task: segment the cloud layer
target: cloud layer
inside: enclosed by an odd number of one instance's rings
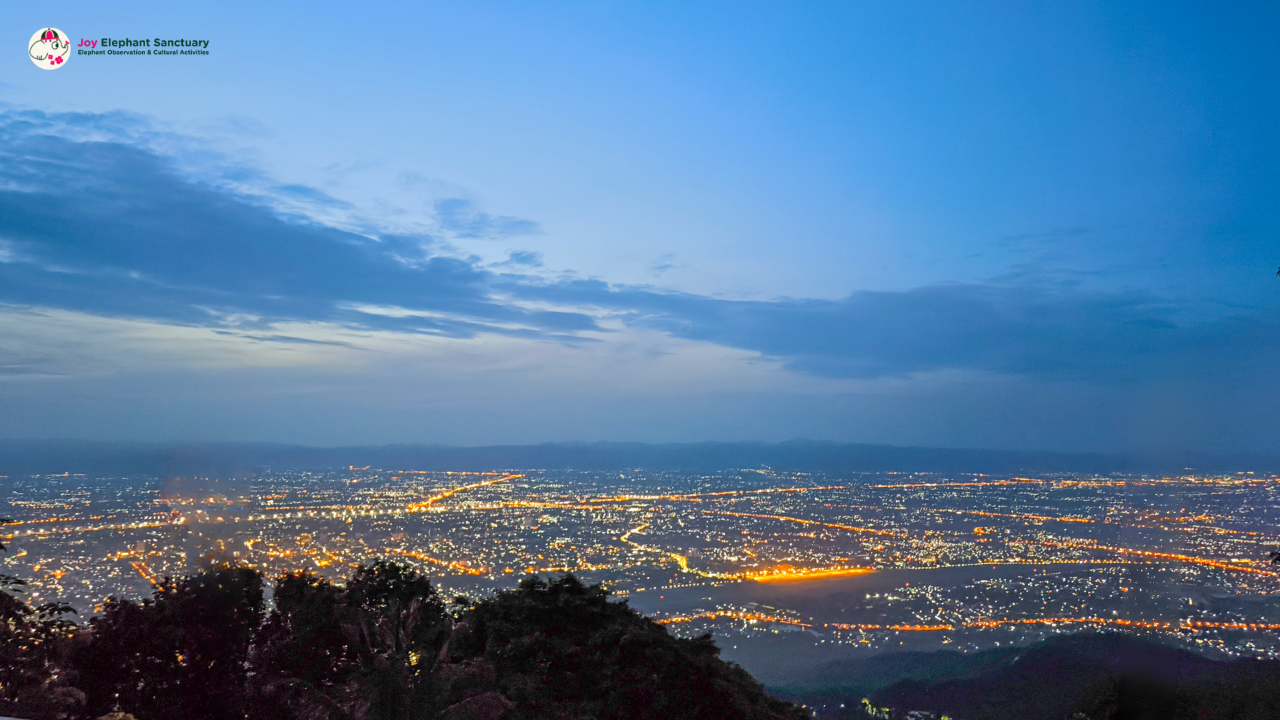
[[[434,345],[433,368],[471,363],[459,342],[504,338],[571,348],[601,342],[655,357],[700,346],[727,349],[695,362],[757,363],[770,372],[847,381],[993,377],[1028,382],[1134,386],[1154,379],[1234,382],[1270,368],[1280,337],[1271,318],[1249,309],[1207,314],[1140,291],[1100,292],[1067,278],[1023,272],[986,283],[937,284],[899,292],[855,292],[842,299],[733,300],[561,275],[528,275],[543,262],[533,247],[511,250],[507,261],[491,266],[458,250],[458,239],[533,238],[545,231],[532,221],[486,213],[466,200],[447,200],[435,204],[438,232],[416,235],[380,231],[375,218],[341,223],[325,222],[324,209],[344,210],[342,202],[312,188],[255,182],[259,190],[247,191],[231,169],[214,178],[193,173],[190,145],[158,142],[143,120],[121,116],[54,116],[9,110],[0,114],[0,296],[11,329],[47,325],[51,340],[0,342],[0,377],[19,378],[77,372],[57,356],[75,332],[61,330],[80,323],[98,335],[152,345],[217,347],[215,364],[349,364],[351,353],[386,350],[399,335],[403,352],[427,352],[413,338],[449,339],[448,352]],[[218,337],[273,349],[270,361],[252,360],[214,342]],[[678,357],[648,381],[672,381]],[[314,351],[308,347],[342,348],[340,352]]]

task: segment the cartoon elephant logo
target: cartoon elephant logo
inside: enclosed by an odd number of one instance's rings
[[[48,27],[38,31],[32,36],[29,48],[29,54],[33,62],[39,67],[52,70],[61,67],[69,56],[70,52],[70,44],[65,34],[55,28]]]

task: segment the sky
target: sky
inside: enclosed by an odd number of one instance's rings
[[[1280,438],[1280,203],[1280,8],[1270,3],[1113,2],[513,3],[90,3],[6,7],[0,70],[0,438],[282,441],[315,445],[413,443],[476,445],[573,441],[821,440],[995,449],[1272,451]],[[106,38],[207,39],[207,56],[70,56],[52,72],[31,63],[30,36],[57,27],[74,45]]]

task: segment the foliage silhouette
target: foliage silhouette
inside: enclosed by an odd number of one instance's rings
[[[70,606],[60,603],[46,603],[33,607],[17,596],[25,585],[24,580],[0,573],[0,710],[7,714],[55,717],[64,715],[81,702],[84,696],[80,691],[67,685],[60,669],[69,638],[75,629],[75,624],[63,616],[75,613]],[[0,526],[11,520],[0,518]],[[0,551],[6,550],[6,546],[0,543]]]
[[[264,613],[263,578],[255,569],[224,564],[178,580],[164,578],[149,599],[137,602],[108,598],[102,612],[82,627],[61,619],[61,606],[30,607],[8,591],[19,583],[7,583],[1,595],[4,711],[34,720],[88,720],[110,715],[145,720],[469,720],[598,719],[800,720],[805,712],[772,697],[740,667],[722,661],[710,635],[683,640],[609,596],[600,586],[587,586],[569,575],[546,581],[530,576],[513,589],[474,604],[458,598],[447,608],[427,577],[406,566],[384,561],[358,567],[346,583],[338,584],[304,571],[274,580],[274,609]]]
[[[294,573],[278,579],[275,586],[276,610],[267,618],[250,654],[249,717],[276,720],[281,717],[332,718],[431,718],[440,707],[433,691],[431,664],[449,634],[450,623],[431,583],[412,569],[382,561],[359,569],[343,588],[308,573]]]
[[[308,574],[287,575],[276,583],[277,610],[268,618],[251,655],[252,717],[364,720],[572,718],[743,718],[776,719],[804,717],[798,709],[772,698],[744,671],[720,660],[710,636],[689,640],[678,639],[621,603],[610,602],[604,589],[585,586],[570,575],[547,582],[529,577],[516,589],[472,605],[455,601],[456,616],[447,616],[431,584],[411,570],[387,562],[360,569],[344,589]]]
[[[126,711],[141,720],[180,717],[190,720],[221,720],[242,716],[244,706],[245,660],[250,642],[263,617],[263,593],[260,573],[244,567],[222,566],[177,581],[166,578],[157,586],[151,599],[137,603],[109,598],[101,615],[94,617],[72,658],[78,679],[77,686],[86,693],[85,715],[94,718],[112,711]]]
[[[518,589],[481,602],[463,612],[443,656],[448,666],[466,668],[475,688],[496,691],[514,703],[509,718],[600,718],[610,720],[638,718],[765,719],[806,717],[800,709],[768,696],[763,687],[738,666],[722,661],[710,634],[694,639],[674,639],[664,627],[634,612],[625,603],[609,602],[607,592],[598,586],[587,587],[570,575],[546,583],[534,576],[521,582]]]
[[[1266,720],[1276,717],[1280,701],[1280,685],[1275,671],[1259,677],[1246,678],[1232,682],[1173,683],[1154,679],[1145,673],[1129,672],[1099,683],[1087,691],[1078,712],[1072,714],[1071,720]]]

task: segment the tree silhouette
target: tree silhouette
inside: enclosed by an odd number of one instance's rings
[[[672,637],[664,627],[630,609],[625,602],[611,602],[601,586],[586,586],[570,575],[546,582],[534,577],[523,580],[517,589],[478,603],[462,613],[445,653],[449,665],[463,667],[474,684],[462,687],[463,694],[487,689],[512,703],[511,718],[588,717],[616,720],[655,718],[718,720],[757,720],[806,717],[800,709],[770,697],[760,684],[739,667],[722,661],[710,634],[688,640]]]
[[[4,710],[35,720],[88,720],[122,712],[140,720],[464,720],[600,719],[799,720],[804,711],[772,698],[742,669],[723,661],[710,635],[683,640],[609,596],[600,586],[586,586],[570,575],[546,581],[533,577],[482,602],[456,601],[448,612],[427,576],[390,561],[360,567],[341,585],[302,571],[274,581],[274,609],[264,617],[263,579],[257,571],[234,565],[217,566],[179,580],[166,579],[141,603],[110,598],[84,629],[60,619],[60,606],[29,607],[11,594],[22,582],[6,581],[0,600]]]
[[[383,562],[360,568],[344,588],[303,572],[276,580],[276,609],[266,621],[250,655],[250,715],[257,720],[415,720],[469,718],[518,720],[544,718],[770,720],[805,717],[799,709],[771,698],[742,668],[721,661],[710,636],[680,640],[620,602],[609,602],[607,592],[567,576],[547,582],[529,577],[517,589],[474,604],[455,603],[456,616],[446,614],[430,581],[404,566]]]
[[[382,560],[370,566],[361,566],[343,588],[308,573],[294,573],[278,579],[275,586],[276,608],[263,626],[250,657],[252,717],[274,720],[284,717],[405,719],[434,717],[438,708],[432,666],[452,627],[429,580],[410,568]]]
[[[17,596],[27,583],[16,577],[0,573],[0,711],[37,720],[64,717],[83,702],[83,693],[69,685],[67,674],[61,671],[66,648],[66,641],[75,630],[75,623],[63,617],[75,611],[65,603],[47,603],[33,607]],[[9,524],[12,520],[0,518],[0,525]],[[8,548],[0,542],[0,552]]]
[[[261,577],[256,570],[235,566],[222,566],[176,581],[167,578],[157,586],[151,599],[138,603],[109,598],[102,614],[92,619],[84,647],[75,654],[81,689],[86,692],[88,717],[96,717],[115,710],[127,711],[141,720],[181,717],[192,720],[222,720],[241,716],[243,708],[246,656],[251,637],[262,620],[263,600]]]

